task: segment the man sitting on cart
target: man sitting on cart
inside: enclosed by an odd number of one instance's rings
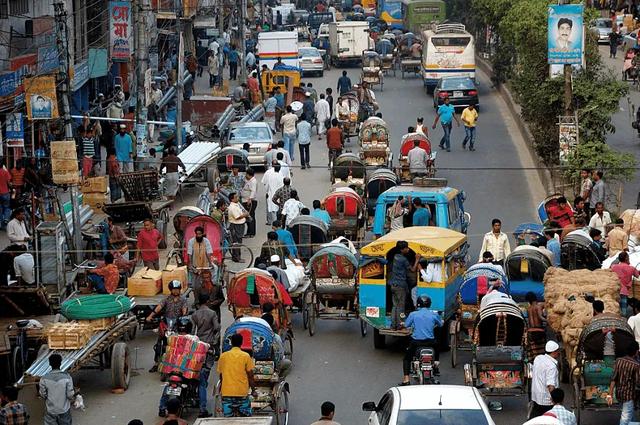
[[[416,139],[414,142],[414,147],[408,152],[407,157],[409,164],[410,171],[412,179],[417,177],[421,177],[427,175],[428,171],[428,166],[429,156],[425,150],[420,147],[420,140]]]
[[[252,395],[256,396],[256,387],[253,376],[253,372],[255,365],[253,360],[249,354],[241,350],[243,342],[243,336],[240,334],[235,334],[231,336],[231,349],[220,356],[217,367],[221,382],[220,393],[224,417],[230,417],[234,414],[234,410],[238,411],[241,416],[248,417],[252,415],[251,404],[248,394],[251,387]]]
[[[430,310],[431,304],[431,298],[425,295],[421,295],[417,301],[417,310],[410,313],[404,325],[406,328],[412,328],[412,332],[411,339],[403,360],[403,368],[404,376],[401,385],[410,385],[410,370],[411,362],[417,350],[421,348],[428,347],[432,348],[434,352],[434,374],[439,375],[439,352],[435,336],[435,327],[443,327],[443,319],[435,312]]]
[[[188,306],[186,298],[182,296],[182,283],[178,280],[172,280],[168,286],[171,292],[149,315],[146,320],[147,322],[151,322],[155,316],[163,312],[167,321],[175,320],[187,314]],[[157,342],[154,346],[155,357],[154,355],[154,365],[149,372],[154,374],[158,369],[158,363],[160,360],[163,353],[159,352],[160,346]],[[165,337],[159,334],[158,339]]]

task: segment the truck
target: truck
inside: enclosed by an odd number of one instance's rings
[[[287,66],[299,67],[298,36],[298,31],[275,31],[273,32],[262,32],[258,34],[258,43],[257,47],[258,53],[258,57],[260,65],[267,65],[271,70],[279,59]]]
[[[329,22],[329,35],[331,60],[334,66],[340,66],[342,63],[360,61],[363,51],[373,48],[373,41],[369,36],[369,23],[361,21],[344,21],[340,22]]]

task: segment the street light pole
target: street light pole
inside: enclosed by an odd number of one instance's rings
[[[176,27],[178,38],[179,47],[178,52],[178,60],[176,88],[176,144],[178,148],[181,148],[183,139],[182,132],[183,134],[182,115],[182,104],[184,87],[183,84],[184,62],[184,46],[182,34],[182,11],[180,6],[183,2],[176,2],[177,7],[176,12]]]

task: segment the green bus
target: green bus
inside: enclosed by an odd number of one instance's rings
[[[412,32],[418,36],[423,31],[431,29],[432,24],[441,22],[445,20],[446,16],[445,2],[442,0],[402,0],[402,7],[403,25],[404,29]]]

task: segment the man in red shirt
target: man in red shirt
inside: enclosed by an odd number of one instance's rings
[[[145,219],[143,224],[144,228],[137,234],[137,243],[136,264],[140,259],[142,259],[144,266],[155,270],[159,270],[159,259],[158,246],[163,238],[159,231],[155,227],[153,221],[150,219]]]
[[[326,133],[327,146],[329,150],[329,159],[336,158],[342,153],[343,141],[343,134],[342,130],[338,126],[338,120],[334,118],[331,122],[332,126]]]
[[[621,285],[620,290],[620,304],[621,314],[626,317],[627,315],[628,296],[632,287],[633,277],[639,277],[640,275],[639,271],[634,267],[630,265],[629,255],[626,251],[619,252],[618,259],[619,263],[612,265],[610,269],[617,274]]]
[[[569,206],[565,197],[559,197],[557,200],[557,205],[551,206],[549,209],[549,221],[558,223],[559,226],[563,228],[568,226],[574,224],[573,209]]]
[[[11,188],[11,175],[5,167],[5,163],[4,159],[0,161],[0,229],[5,229],[9,220],[11,215],[10,202],[11,198],[10,194]]]

